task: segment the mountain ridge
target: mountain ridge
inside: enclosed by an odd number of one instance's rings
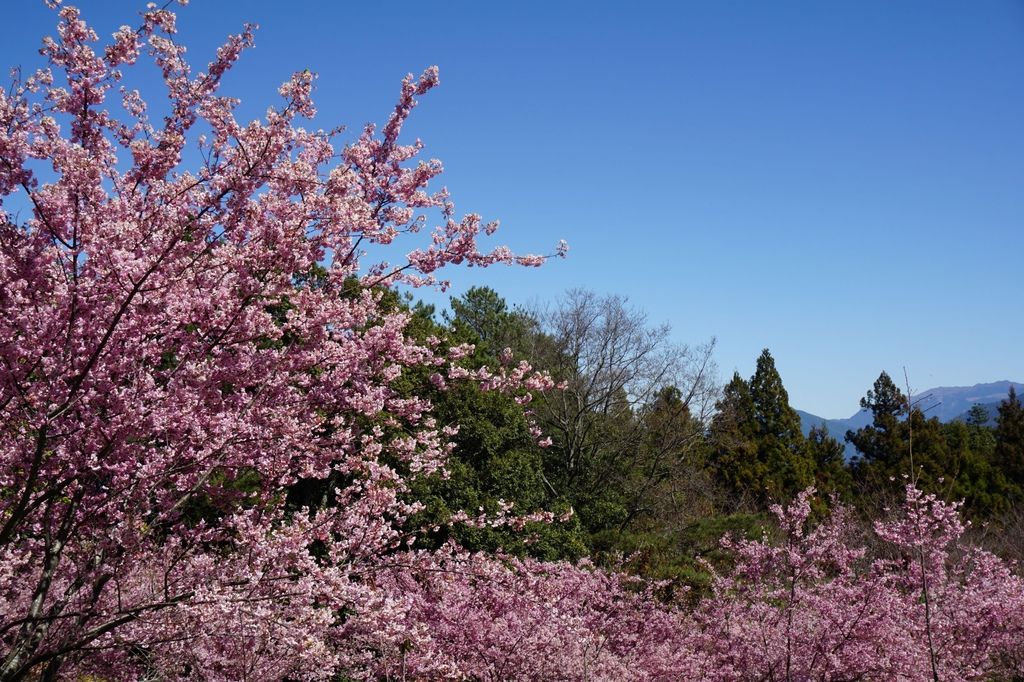
[[[1006,399],[1011,385],[1020,393],[1024,393],[1024,384],[1008,380],[981,383],[970,386],[941,386],[918,392],[911,396],[911,402],[921,409],[929,417],[936,417],[943,422],[947,422],[966,419],[966,415],[973,405],[980,404],[987,409],[989,416],[988,424],[993,426],[999,403]],[[846,430],[856,430],[872,423],[871,410],[859,409],[850,417],[845,419],[827,419],[799,409],[795,410],[801,419],[801,429],[805,436],[809,433],[812,427],[824,425],[830,436],[844,443]],[[847,459],[855,455],[856,451],[851,444],[846,443],[846,455]]]

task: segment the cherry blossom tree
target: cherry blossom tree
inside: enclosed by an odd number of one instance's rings
[[[544,388],[545,379],[521,365],[472,374],[457,365],[465,351],[412,341],[403,331],[409,315],[380,306],[381,291],[396,284],[445,286],[437,275],[446,265],[542,264],[544,256],[516,256],[504,247],[482,252],[477,239],[498,227],[473,214],[457,219],[447,192],[427,189],[443,169],[439,161],[420,159],[421,142],[400,143],[401,131],[418,98],[439,83],[436,67],[403,81],[397,105],[380,131],[369,125],[350,144],[338,149],[337,134],[300,126],[315,115],[312,73],[300,71],[279,89],[282,100],[262,121],[238,122],[235,100],[220,93],[222,79],[254,38],[252,25],[228,38],[208,67],[194,72],[175,36],[175,13],[150,7],[136,27],[122,27],[104,47],[76,9],[52,4],[58,12],[57,36],[43,41],[47,67],[16,80],[0,97],[0,483],[0,679],[55,678],[73,669],[94,669],[121,678],[154,669],[223,679],[326,676],[345,664],[346,614],[381,607],[370,574],[382,556],[402,544],[401,521],[417,507],[403,498],[407,478],[441,468],[451,434],[430,418],[428,400],[400,396],[391,386],[407,367],[433,366],[439,379],[478,380],[494,391]],[[125,86],[127,71],[145,59],[158,67],[169,103],[166,115],[152,116],[142,94]],[[284,491],[302,478],[325,481],[333,503],[320,508],[290,508]],[[407,254],[395,263],[367,260],[367,246]],[[197,150],[202,162],[190,170],[183,161]]]
[[[872,557],[857,539],[848,510],[838,506],[824,523],[814,526],[809,523],[812,490],[803,491],[789,507],[775,506],[782,534],[782,541],[726,541],[737,557],[735,569],[715,580],[714,593],[695,613],[700,642],[691,645],[716,658],[716,674],[726,680],[965,680],[1014,679],[1022,673],[1021,643],[1024,639],[1024,584],[1000,558],[965,543],[958,508],[908,485],[904,505],[892,519],[875,522],[873,532],[881,548]]]

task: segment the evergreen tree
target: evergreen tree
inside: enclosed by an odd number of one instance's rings
[[[799,416],[789,404],[788,396],[769,350],[765,349],[758,359],[755,373],[748,383],[736,374],[725,388],[719,409],[711,428],[712,465],[722,484],[737,500],[752,499],[761,508],[768,503],[788,499],[815,481],[815,466],[806,441],[801,433]]]
[[[740,376],[738,372],[734,372],[732,379],[723,389],[721,398],[716,405],[716,412],[709,429],[710,467],[723,491],[734,498],[733,502],[740,502],[750,497],[750,492],[760,489],[760,482],[766,478],[767,472],[757,457],[756,427],[754,407],[749,383]]]
[[[585,537],[577,517],[564,524],[529,523],[527,536],[509,527],[448,526],[446,522],[454,512],[465,511],[474,516],[481,511],[491,514],[499,512],[503,503],[511,503],[516,514],[550,511],[557,515],[567,512],[571,505],[564,497],[553,494],[546,477],[543,451],[532,436],[523,409],[512,396],[483,390],[476,382],[452,383],[442,390],[432,385],[429,377],[434,368],[404,372],[393,386],[403,394],[428,396],[433,404],[432,412],[440,425],[459,425],[452,439],[455,446],[447,463],[447,473],[424,478],[414,482],[411,497],[424,503],[424,509],[410,519],[410,527],[434,527],[434,531],[420,534],[417,547],[438,547],[451,538],[470,551],[503,551],[518,555],[526,554],[548,560],[577,558],[587,552]],[[456,316],[444,315],[449,323],[447,327],[433,320],[433,307],[417,303],[413,307],[392,292],[386,303],[396,309],[410,310],[414,315],[406,330],[417,339],[438,338],[447,346],[469,342],[478,347],[466,364],[475,367],[498,365],[497,352],[477,334],[482,333],[495,342],[519,321],[498,294],[489,288],[476,288],[451,303]]]
[[[966,422],[970,449],[994,466],[996,465],[995,452],[996,444],[995,429],[989,425],[992,420],[990,413],[983,405],[977,404],[970,409]]]
[[[872,411],[872,424],[856,431],[848,430],[845,439],[854,445],[860,455],[854,463],[854,469],[862,472],[867,467],[882,465],[886,469],[893,469],[904,455],[905,446],[899,428],[901,418],[906,415],[909,404],[907,399],[894,383],[887,373],[883,371],[875,381],[872,388],[860,402],[861,408]]]
[[[814,466],[808,454],[806,442],[801,433],[799,416],[789,404],[788,396],[769,350],[765,348],[758,359],[755,373],[750,382],[751,401],[753,405],[758,447],[758,458],[767,467],[769,474],[763,485],[769,499],[776,501],[787,500],[814,482]]]
[[[769,349],[764,348],[757,361],[756,370],[750,382],[750,393],[758,437],[762,439],[771,438],[778,440],[782,446],[796,451],[799,447],[801,438],[800,419],[795,410],[789,405],[788,396]]]
[[[1011,386],[1006,400],[1002,401],[998,409],[997,424],[995,431],[995,462],[1005,473],[1012,485],[1019,487],[1024,487],[1024,409],[1014,387]]]
[[[506,301],[494,290],[489,287],[471,287],[462,297],[450,299],[451,312],[445,311],[443,317],[456,337],[476,344],[481,352],[495,358],[506,346],[520,352],[531,327],[536,324],[526,315],[517,311],[509,310]]]
[[[919,408],[914,407],[886,373],[882,372],[861,403],[862,408],[872,410],[872,424],[855,431],[848,431],[846,437],[858,450],[859,456],[853,463],[853,474],[865,504],[887,506],[900,497],[908,476],[922,490],[940,495],[947,500],[964,500],[967,513],[971,516],[989,518],[1007,507],[1007,486],[990,462],[991,442],[987,442],[982,411],[974,410],[969,418],[970,423],[958,422],[943,424],[936,418],[928,418]]]
[[[990,419],[990,415],[987,408],[984,405],[976,403],[970,409],[967,414],[966,423],[970,426],[983,426],[987,425]]]
[[[1000,515],[1008,509],[1011,495],[1006,477],[993,463],[994,438],[991,429],[970,420],[966,422],[955,421],[942,425],[942,433],[945,441],[947,470],[954,473],[948,480],[947,500],[965,500],[965,514],[971,517],[991,519]]]
[[[811,428],[806,440],[807,451],[813,464],[815,472],[815,486],[819,493],[836,496],[842,500],[846,500],[851,495],[852,481],[850,471],[846,465],[844,444],[832,437],[823,425],[816,425]]]

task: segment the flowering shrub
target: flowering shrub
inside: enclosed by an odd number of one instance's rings
[[[714,596],[702,604],[695,616],[700,631],[698,648],[714,656],[719,678],[731,680],[793,679],[839,680],[856,679],[965,680],[1021,674],[1020,644],[1024,639],[1024,584],[996,555],[962,544],[963,527],[956,507],[908,485],[904,507],[893,520],[875,522],[874,531],[887,553],[869,560],[866,550],[852,541],[849,513],[840,506],[818,527],[808,528],[811,491],[804,491],[788,508],[775,507],[784,538],[778,545],[766,540],[729,543],[738,558],[734,571],[715,579]]]
[[[680,637],[679,615],[659,604],[647,590],[631,591],[621,575],[596,570],[585,562],[578,565],[465,554],[448,547],[444,552],[396,557],[399,566],[381,574],[379,585],[403,605],[400,617],[389,617],[390,628],[405,628],[402,638],[376,649],[377,657],[370,666],[373,675],[380,678],[406,676],[415,679],[510,679],[533,680],[568,679],[650,679],[652,674],[670,671],[673,676],[687,676],[692,658],[687,650],[672,651],[665,644]],[[384,623],[373,623],[367,632],[380,632]]]

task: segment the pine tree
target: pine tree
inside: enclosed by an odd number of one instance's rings
[[[852,481],[850,472],[846,465],[844,444],[831,436],[824,425],[816,425],[811,428],[806,440],[807,451],[813,463],[815,472],[815,487],[820,494],[834,495],[842,499],[848,498],[851,492]]]
[[[984,405],[976,403],[969,409],[966,419],[966,423],[970,426],[980,427],[987,425],[990,419],[990,415],[988,410]]]
[[[937,494],[948,500],[965,500],[965,510],[972,516],[988,517],[1006,506],[1005,486],[994,473],[990,465],[984,440],[985,427],[974,423],[983,417],[979,411],[973,411],[971,425],[960,422],[945,425],[936,418],[929,418],[918,408],[912,405],[887,374],[883,371],[861,403],[862,408],[872,410],[873,423],[856,431],[847,431],[846,439],[858,449],[859,455],[853,463],[853,476],[868,504],[887,505],[900,496],[908,476],[923,491]]]
[[[872,411],[873,420],[871,425],[855,431],[847,431],[846,440],[855,446],[860,455],[855,464],[855,469],[862,469],[866,465],[871,465],[880,463],[890,467],[903,458],[904,452],[903,436],[899,432],[900,419],[907,413],[909,402],[884,370],[860,403],[861,408]]]
[[[494,290],[489,287],[471,287],[462,297],[452,298],[450,304],[451,312],[445,312],[443,316],[456,335],[478,345],[478,350],[491,357],[496,357],[507,346],[519,351],[529,330],[535,323],[519,311],[509,310],[506,301]]]

